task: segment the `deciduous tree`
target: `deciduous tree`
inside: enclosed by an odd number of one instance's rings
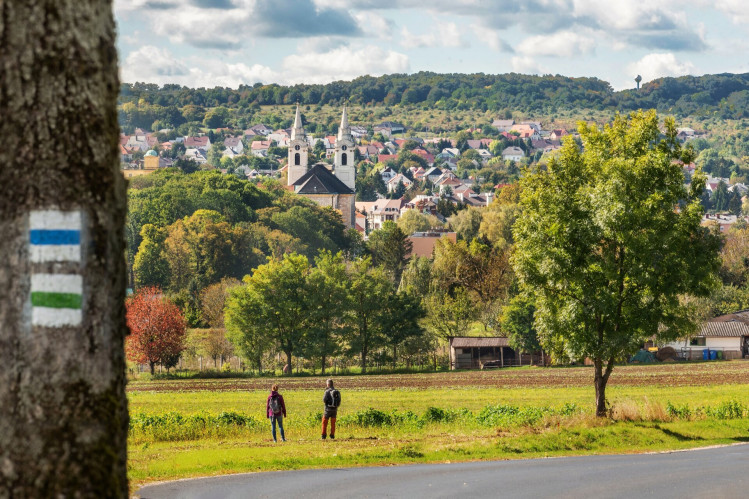
[[[165,363],[170,359],[179,355],[184,348],[184,342],[186,330],[185,320],[179,308],[165,297],[159,288],[151,287],[143,287],[127,300],[127,323],[131,333],[126,342],[126,351],[129,359],[135,362],[148,364],[153,375],[156,363]]]
[[[533,290],[537,298],[536,325],[543,344],[551,337],[562,338],[567,348],[579,358],[588,357],[593,361],[597,416],[607,415],[605,389],[616,359],[637,349],[641,342],[655,334],[663,338],[678,337],[694,327],[688,309],[680,300],[683,295],[707,295],[712,287],[718,266],[719,238],[701,225],[702,209],[698,201],[706,179],[698,169],[688,190],[685,186],[681,165],[674,160],[690,163],[694,156],[690,150],[681,148],[672,118],[665,121],[665,137],[661,138],[657,114],[653,111],[632,113],[629,117],[617,116],[613,123],[602,130],[583,124],[579,128],[583,146],[582,150],[572,141],[565,142],[558,157],[550,159],[547,170],[527,175],[522,180],[521,204],[524,214],[515,224],[516,251],[514,255],[514,267],[523,285]]]

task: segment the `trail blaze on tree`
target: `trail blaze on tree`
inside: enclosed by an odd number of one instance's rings
[[[119,168],[117,109],[118,82],[114,24],[111,1],[76,0],[0,1],[0,136],[4,137],[0,154],[0,367],[0,497],[128,497],[126,440],[128,426],[123,343],[126,332],[124,301],[126,284],[124,252],[125,183]],[[30,245],[29,222],[32,210],[80,214],[78,259],[33,261]],[[47,309],[66,304],[71,321],[56,312],[47,315],[55,320],[32,322],[30,310],[53,296],[32,295],[34,275],[56,277],[36,279],[43,294],[68,288],[58,302],[46,301]]]
[[[171,359],[179,355],[184,348],[184,340],[186,329],[185,320],[179,308],[163,296],[160,289],[153,287],[141,288],[141,289],[127,301],[127,323],[131,333],[127,339],[125,346],[127,355],[130,360],[140,363],[148,363],[152,374],[156,363],[166,364]]]
[[[615,361],[633,353],[648,337],[676,338],[692,331],[695,325],[684,298],[689,295],[704,296],[711,291],[718,265],[719,238],[701,225],[702,209],[698,201],[706,179],[698,169],[689,188],[685,187],[681,162],[688,163],[694,158],[690,149],[684,150],[677,139],[673,119],[665,120],[665,137],[661,136],[657,114],[653,111],[634,113],[627,118],[619,116],[601,131],[581,123],[582,152],[572,140],[565,141],[559,157],[550,161],[547,170],[527,175],[521,182],[521,207],[524,213],[514,226],[516,245],[513,264],[520,281],[536,298],[535,322],[543,346],[561,342],[576,359],[590,358],[595,366],[596,411],[599,416],[607,415],[605,389]]]

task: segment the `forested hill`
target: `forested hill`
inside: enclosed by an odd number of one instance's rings
[[[661,78],[644,84],[640,90],[614,91],[608,82],[595,78],[574,78],[555,75],[535,76],[512,73],[499,75],[473,74],[441,74],[422,72],[409,75],[397,74],[376,77],[364,76],[349,82],[339,81],[327,84],[283,86],[257,84],[236,89],[218,87],[193,89],[176,85],[122,84],[119,102],[125,107],[147,105],[178,109],[193,105],[207,108],[219,106],[242,109],[248,109],[259,105],[300,103],[305,105],[350,103],[355,104],[401,104],[424,105],[442,109],[514,110],[527,113],[552,112],[561,109],[631,110],[641,108],[653,108],[678,115],[717,114],[725,118],[741,118],[749,115],[749,74],[724,74]]]

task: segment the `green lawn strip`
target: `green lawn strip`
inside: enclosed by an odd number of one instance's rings
[[[153,481],[244,472],[351,466],[382,466],[395,464],[545,457],[569,455],[631,453],[681,449],[749,440],[749,419],[681,421],[665,423],[647,422],[611,423],[584,419],[570,426],[513,429],[500,431],[495,428],[459,428],[454,425],[431,425],[418,433],[393,428],[387,429],[340,428],[337,441],[320,441],[315,429],[289,430],[287,443],[271,443],[269,432],[250,432],[238,438],[178,442],[136,443],[131,439],[129,454],[129,475],[134,487]]]

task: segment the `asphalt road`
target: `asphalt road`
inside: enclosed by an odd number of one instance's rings
[[[254,473],[170,482],[143,487],[137,492],[142,499],[181,498],[199,499],[242,498],[298,498],[405,497],[410,499],[425,497],[505,497],[520,498],[555,497],[596,498],[635,497],[676,498],[708,497],[713,498],[749,498],[749,443],[690,451],[655,454],[615,455],[423,465]]]

